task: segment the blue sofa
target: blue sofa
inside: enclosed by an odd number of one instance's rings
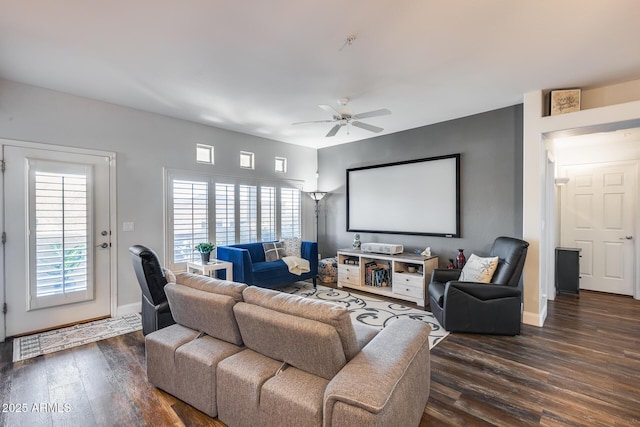
[[[310,267],[310,272],[299,275],[290,273],[286,264],[281,260],[266,262],[262,242],[221,246],[217,248],[216,258],[233,263],[233,281],[266,288],[275,288],[286,284],[311,278],[315,288],[318,271],[318,251],[316,242],[302,241],[301,246],[301,257],[309,261]]]

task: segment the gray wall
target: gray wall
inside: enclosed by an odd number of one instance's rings
[[[124,107],[0,79],[0,137],[11,139],[116,152],[117,159],[117,223],[120,231],[124,222],[135,222],[135,232],[118,232],[117,260],[118,264],[118,306],[140,302],[140,291],[131,264],[128,249],[132,244],[144,244],[156,250],[162,259],[164,254],[163,193],[163,168],[197,171],[229,176],[239,176],[270,179],[292,179],[302,181],[306,191],[316,190],[316,150],[233,132]],[[315,233],[314,203],[307,197],[303,197],[303,238],[313,239]],[[195,164],[195,145],[201,143],[215,146],[216,166]],[[239,168],[239,150],[256,152],[256,171],[247,171]],[[274,156],[288,157],[288,173],[284,175],[274,173]]]
[[[517,237],[522,237],[522,133],[523,113],[522,104],[398,133],[373,138],[352,143],[320,149],[318,153],[319,188],[332,193],[321,204],[320,233],[320,250],[324,256],[333,255],[338,249],[351,247],[354,233],[346,232],[346,169],[356,167],[444,155],[461,153],[461,238],[360,233],[362,242],[379,242],[404,244],[406,252],[430,247],[443,266],[457,254],[457,248],[463,248],[468,259],[470,253],[486,254],[495,237],[502,235]],[[438,185],[438,182],[415,182],[416,192],[421,186]],[[437,210],[437,201],[433,201],[433,208]]]

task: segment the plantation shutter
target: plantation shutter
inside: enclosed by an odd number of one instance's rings
[[[257,221],[257,187],[250,185],[239,185],[239,222],[240,226],[239,235],[239,243],[249,243],[257,241],[257,230],[258,226]]]
[[[280,203],[281,221],[281,238],[300,237],[301,233],[300,219],[301,215],[300,196],[300,190],[293,188],[281,188],[281,199]]]
[[[33,309],[89,300],[93,299],[94,289],[92,252],[88,246],[93,243],[91,237],[93,204],[91,189],[93,171],[90,166],[69,163],[38,160],[29,160],[29,272],[29,299],[28,306]]]
[[[264,186],[260,187],[261,213],[261,241],[273,241],[277,239],[276,220],[276,191],[275,187],[267,187]]]
[[[173,180],[173,252],[174,264],[197,260],[198,254],[194,252],[195,245],[202,242],[208,242],[208,182],[193,181]]]
[[[215,186],[215,193],[216,245],[230,245],[236,243],[235,238],[235,186],[232,184],[227,184],[217,183]]]

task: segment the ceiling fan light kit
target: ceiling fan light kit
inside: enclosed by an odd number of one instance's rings
[[[319,104],[318,107],[332,114],[333,119],[327,120],[306,121],[293,123],[293,125],[312,123],[336,123],[324,137],[331,137],[335,136],[342,126],[347,126],[347,134],[349,131],[348,124],[371,132],[378,133],[384,130],[383,128],[359,121],[359,120],[369,118],[382,116],[391,114],[391,111],[387,109],[382,109],[370,111],[358,114],[353,114],[352,110],[347,105],[350,98],[342,98],[338,101],[341,108],[337,109],[327,104]]]

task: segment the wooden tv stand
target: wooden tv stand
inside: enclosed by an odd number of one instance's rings
[[[392,255],[364,252],[360,250],[346,249],[337,250],[338,258],[338,280],[337,284],[339,288],[350,288],[376,294],[413,302],[420,306],[425,307],[427,298],[426,291],[426,286],[433,270],[438,267],[438,256],[427,257],[415,254],[407,253]],[[388,269],[388,273],[383,272],[378,274],[371,270]]]

